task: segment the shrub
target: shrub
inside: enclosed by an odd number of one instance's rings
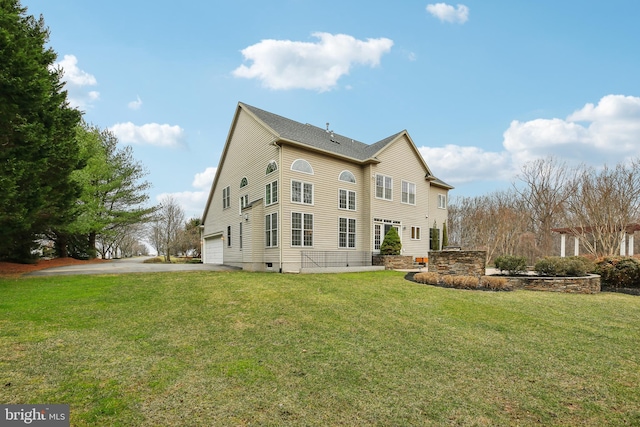
[[[589,263],[587,260],[583,261],[576,257],[565,258],[561,257],[546,257],[537,261],[534,267],[534,269],[539,275],[557,277],[578,277],[587,275]]]
[[[458,289],[478,289],[479,279],[473,276],[453,275],[443,275],[442,278],[442,282],[447,286]]]
[[[380,247],[380,255],[399,255],[402,247],[401,241],[399,236],[395,227],[391,227],[386,234],[382,243]]]
[[[501,271],[507,271],[509,275],[516,275],[524,273],[526,270],[527,261],[526,257],[518,256],[507,255],[503,255],[496,258],[494,262],[496,268]]]
[[[486,289],[493,290],[511,290],[512,286],[507,279],[503,277],[487,276],[480,277],[479,286]]]
[[[601,276],[601,285],[617,288],[640,288],[640,263],[633,258],[619,257],[606,257],[596,261],[596,267],[595,272]]]
[[[438,273],[430,272],[419,272],[421,273],[416,273],[414,276],[414,280],[418,282],[418,283],[422,283],[431,285],[435,285],[439,284],[440,280],[440,276]]]

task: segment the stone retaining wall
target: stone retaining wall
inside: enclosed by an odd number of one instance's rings
[[[372,258],[372,264],[375,266],[384,266],[386,270],[409,269],[414,268],[412,256],[386,255],[374,255]]]
[[[479,277],[485,275],[485,267],[486,251],[475,251],[445,250],[443,251],[429,251],[428,271],[437,273],[443,275],[466,275]]]
[[[590,294],[599,293],[601,290],[600,275],[590,275],[585,277],[540,277],[534,276],[524,277],[505,277],[514,290],[518,289],[553,292],[578,293],[583,293]]]

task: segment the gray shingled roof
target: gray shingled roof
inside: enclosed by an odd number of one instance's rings
[[[272,129],[283,139],[295,141],[319,149],[362,161],[369,159],[373,156],[381,149],[396,138],[401,132],[370,145],[333,132],[329,132],[325,129],[308,124],[303,124],[249,105],[241,103],[242,106],[254,114],[268,126]]]

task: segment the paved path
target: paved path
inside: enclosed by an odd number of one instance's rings
[[[76,265],[50,268],[29,273],[25,276],[42,276],[65,275],[110,274],[135,273],[156,272],[191,271],[228,271],[239,270],[236,268],[222,265],[208,264],[183,264],[143,263],[149,257],[136,257],[134,258],[119,259],[101,263],[90,263],[83,265]]]

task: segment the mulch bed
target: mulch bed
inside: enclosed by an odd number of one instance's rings
[[[6,262],[0,262],[0,277],[6,278],[9,277],[18,277],[26,273],[54,267],[60,267],[72,265],[77,265],[95,263],[109,262],[109,260],[98,259],[88,260],[80,260],[66,257],[68,258],[57,258],[45,260],[40,260],[33,264],[25,264]]]

